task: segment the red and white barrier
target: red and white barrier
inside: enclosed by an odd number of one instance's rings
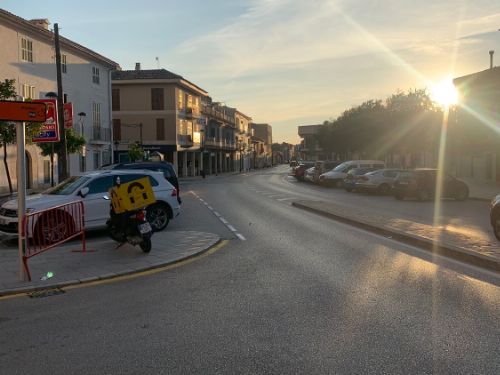
[[[82,244],[82,252],[86,252],[84,213],[84,207],[82,201],[78,201],[56,206],[45,210],[27,214],[23,217],[22,226],[22,235],[25,240],[25,249],[23,255],[23,262],[24,268],[29,280],[31,281],[31,277],[27,262],[29,258],[37,255],[55,247],[70,240],[80,236]]]

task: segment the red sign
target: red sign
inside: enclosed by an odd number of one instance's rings
[[[64,103],[63,107],[64,109],[64,125],[65,129],[72,128],[73,122],[73,110],[72,103]]]
[[[40,134],[32,139],[33,142],[57,142],[60,140],[59,135],[58,121],[57,110],[57,101],[54,99],[37,99],[32,102],[40,102],[45,104],[46,108],[46,120],[43,126]]]
[[[45,122],[46,119],[45,106],[40,103],[27,102],[13,101],[0,101],[0,120],[5,121],[12,121],[41,122]]]

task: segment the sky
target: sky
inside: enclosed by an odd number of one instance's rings
[[[0,7],[25,19],[48,18],[51,23],[58,23],[62,35],[115,61],[125,70],[134,68],[136,62],[140,62],[143,69],[155,69],[159,66],[180,75],[209,92],[212,99],[237,108],[258,123],[269,123],[273,129],[273,142],[299,143],[297,126],[315,124],[336,118],[345,110],[371,99],[384,99],[396,92],[419,88],[431,88],[436,82],[489,69],[489,50],[496,50],[494,66],[500,66],[500,0],[202,0],[70,1],[0,0]]]

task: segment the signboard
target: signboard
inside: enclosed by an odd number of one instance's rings
[[[0,120],[5,121],[28,122],[46,122],[46,115],[45,106],[41,103],[28,102],[14,101],[0,101]]]
[[[120,184],[119,186],[115,186],[111,188],[109,193],[114,212],[118,214],[127,211],[134,211],[145,207],[156,202],[156,200],[150,181],[149,177],[145,177],[126,183]]]
[[[40,134],[32,139],[33,142],[58,142],[59,140],[58,115],[57,117],[57,101],[54,99],[37,99],[32,102],[37,102],[44,103],[46,107],[46,120],[43,126]]]
[[[73,108],[72,103],[64,103],[63,107],[64,113],[64,127],[65,129],[72,128],[73,124]]]

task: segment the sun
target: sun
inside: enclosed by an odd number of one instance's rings
[[[458,93],[450,78],[436,83],[432,84],[430,88],[430,96],[433,101],[445,107],[448,107],[452,105],[457,104],[458,100]]]

